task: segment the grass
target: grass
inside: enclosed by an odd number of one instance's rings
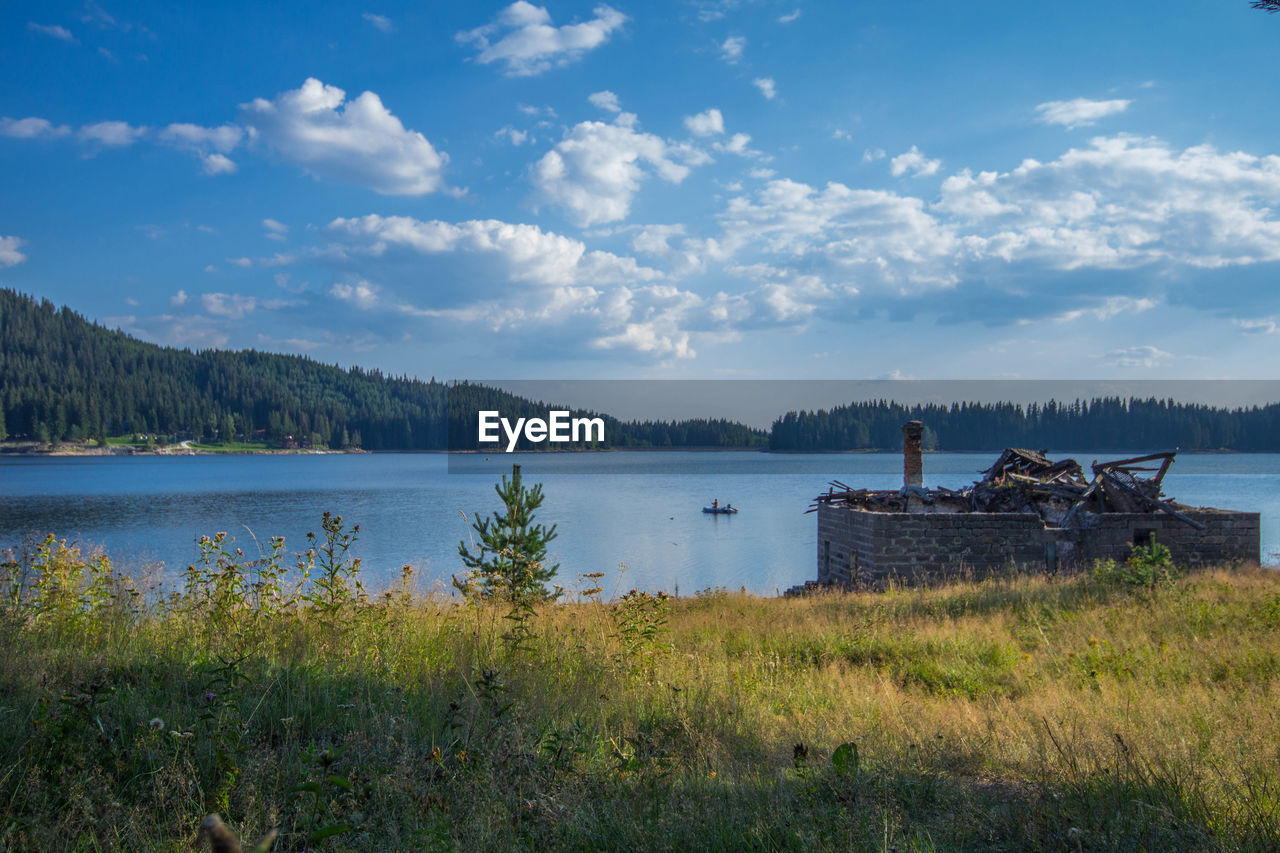
[[[210,539],[181,589],[164,598],[114,574],[108,561],[48,539],[9,560],[0,669],[0,848],[187,850],[205,813],[216,812],[248,838],[279,828],[275,849],[503,849],[924,850],[1277,849],[1280,841],[1280,573],[1251,567],[1216,569],[1146,587],[1085,575],[1063,579],[1021,576],[929,588],[774,599],[716,590],[678,599],[638,595],[608,603],[594,593],[528,611],[414,593],[412,579],[382,595],[363,597],[337,519],[301,564],[327,592],[309,598],[280,546],[254,561],[237,554],[229,541]]]

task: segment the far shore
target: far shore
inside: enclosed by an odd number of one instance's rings
[[[427,449],[385,450],[302,448],[223,449],[193,446],[191,442],[150,447],[131,445],[90,446],[65,443],[53,445],[30,442],[0,442],[0,457],[119,457],[142,456],[236,456],[390,454],[394,453],[480,455],[501,457],[507,455],[503,450],[449,450]],[[685,447],[617,447],[569,449],[522,450],[516,452],[522,454],[538,453],[545,454],[680,452],[701,453],[749,452],[784,455],[856,455],[901,453],[900,448],[835,450],[774,450],[758,447],[689,446]],[[999,450],[925,450],[924,454],[940,454],[991,455]],[[1230,449],[1177,451],[1182,455],[1222,455],[1248,452]],[[1100,449],[1087,452],[1121,456],[1139,451]],[[1049,451],[1051,455],[1077,451],[1071,451]]]

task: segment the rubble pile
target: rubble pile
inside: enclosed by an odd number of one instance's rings
[[[1188,508],[1162,495],[1162,482],[1176,456],[1173,451],[1092,464],[1091,478],[1074,459],[1050,460],[1042,452],[1009,447],[975,484],[960,490],[906,486],[898,490],[854,489],[837,481],[830,482],[827,492],[816,497],[808,512],[815,512],[820,505],[833,504],[872,512],[1007,513],[1037,513],[1050,527],[1087,528],[1098,514],[1165,512],[1198,529],[1203,525],[1183,513]]]

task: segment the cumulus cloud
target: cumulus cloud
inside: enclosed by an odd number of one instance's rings
[[[766,99],[771,100],[776,97],[776,85],[774,79],[770,77],[764,77],[753,80],[753,85],[755,85]]]
[[[1280,199],[1280,157],[1219,152],[1206,144],[1178,151],[1159,140],[1122,136],[1094,138],[1086,148],[1074,148],[1047,164],[1028,159],[1008,173],[981,172],[977,177],[965,172],[944,181],[937,208],[977,226],[982,252],[1007,260],[1035,258],[1058,268],[1126,269],[1160,263],[1209,268],[1280,260],[1280,220],[1273,212]]]
[[[1280,157],[1218,151],[1209,145],[1178,150],[1159,140],[1122,137],[1098,138],[1047,163],[1028,159],[1006,172],[964,170],[945,179],[934,198],[834,183],[818,186],[771,178],[758,190],[731,198],[719,218],[721,231],[713,240],[717,260],[733,260],[722,272],[756,281],[752,290],[725,295],[718,305],[734,329],[756,322],[800,322],[815,305],[831,320],[884,310],[897,317],[922,312],[989,323],[1092,320],[1105,322],[1123,314],[1139,314],[1166,302],[1226,308],[1231,299],[1197,285],[1195,271],[1280,263]],[[680,250],[693,239],[683,232],[641,232],[633,247],[681,270]],[[1118,367],[1164,363],[1170,356],[1137,350],[1108,357]],[[1265,308],[1261,319],[1235,321],[1241,331],[1271,331]],[[802,274],[822,283],[799,291],[794,287]]]
[[[171,307],[178,307],[183,305],[188,301],[189,297],[185,290],[180,289],[169,299]]]
[[[234,320],[238,320],[253,312],[258,306],[258,300],[254,297],[222,293],[206,293],[201,296],[201,303],[204,311],[208,314]]]
[[[890,162],[891,174],[896,177],[901,176],[909,172],[915,176],[927,176],[935,174],[941,165],[941,160],[928,158],[913,145],[910,150],[892,158]]]
[[[695,136],[703,137],[724,134],[724,122],[720,110],[713,108],[700,113],[684,117],[684,125]]]
[[[801,10],[798,8],[777,18],[778,22],[785,24],[793,22],[801,16]]]
[[[5,117],[0,119],[0,136],[23,139],[52,138],[61,137],[70,134],[70,128],[64,125],[54,125],[44,118],[32,117],[17,119]]]
[[[1068,101],[1053,101],[1040,104],[1036,107],[1037,119],[1040,123],[1062,125],[1071,128],[1093,125],[1101,118],[1125,111],[1130,104],[1130,100],[1117,99],[1111,100],[1092,100],[1084,98],[1076,98]]]
[[[711,109],[695,115],[685,115],[685,129],[696,136],[715,136],[724,132],[724,117],[718,109]]]
[[[26,255],[18,250],[24,244],[23,240],[15,236],[0,236],[0,268],[14,266],[23,262],[27,259]]]
[[[731,64],[737,63],[741,58],[743,54],[748,40],[742,36],[730,36],[723,41],[719,46],[721,58]]]
[[[259,98],[242,106],[241,119],[259,139],[286,159],[297,164],[314,176],[360,185],[381,194],[417,196],[441,190],[444,186],[443,171],[448,155],[437,151],[421,133],[408,130],[384,105],[375,93],[368,91],[347,102],[344,90],[309,77],[299,89],[284,92],[270,100]]]
[[[604,44],[628,20],[625,15],[606,5],[599,5],[592,10],[595,17],[584,22],[555,27],[546,9],[520,0],[501,10],[494,22],[472,30],[458,33],[455,37],[459,43],[474,45],[479,52],[474,59],[481,64],[502,63],[507,77],[537,76],[554,66],[564,66],[578,60],[587,52]]]
[[[27,26],[28,30],[35,32],[60,40],[71,43],[78,43],[78,39],[68,30],[64,27],[60,25],[46,25],[33,22],[28,22]]]
[[[330,232],[363,238],[370,253],[378,257],[394,245],[422,254],[435,255],[450,253],[490,255],[501,261],[507,280],[542,285],[595,284],[650,280],[661,277],[656,270],[639,266],[635,260],[600,251],[589,251],[581,241],[541,229],[535,225],[506,223],[498,220],[475,220],[453,223],[436,220],[424,221],[402,216],[384,217],[372,214],[360,218],[335,220],[329,225]]]
[[[620,101],[617,95],[611,91],[607,90],[603,90],[592,94],[588,96],[588,101],[593,105],[600,109],[610,112],[617,113],[621,111]]]
[[[187,123],[173,123],[157,132],[156,139],[162,144],[194,154],[201,163],[203,169],[208,175],[228,174],[236,172],[236,165],[227,155],[239,145],[245,134],[244,129],[235,124],[225,124],[219,127],[208,127]]]
[[[520,146],[531,139],[528,132],[518,130],[508,125],[495,132],[494,136],[498,139],[506,138],[513,146]]]
[[[104,121],[93,124],[82,126],[78,133],[79,139],[107,147],[126,147],[132,145],[147,133],[147,127],[135,127],[123,121]]]
[[[330,294],[336,298],[350,303],[363,310],[368,310],[376,306],[379,302],[379,288],[364,280],[360,280],[353,283],[334,283],[330,289]]]
[[[954,233],[929,213],[923,200],[880,190],[854,189],[834,182],[819,190],[802,183],[781,179],[769,181],[754,197],[732,198],[722,216],[725,246],[735,252],[748,247],[794,258],[810,255],[857,276],[903,288],[917,289],[952,282],[946,262],[959,247]]]
[[[582,122],[569,131],[564,139],[533,165],[531,178],[544,200],[563,208],[578,225],[585,227],[624,219],[628,215],[631,202],[642,182],[652,174],[671,183],[680,183],[690,173],[690,166],[706,162],[706,153],[690,147],[674,145],[656,135],[640,132],[635,128],[636,116],[622,112],[612,123]]]

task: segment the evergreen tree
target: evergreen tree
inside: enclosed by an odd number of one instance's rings
[[[505,512],[496,512],[488,520],[477,515],[472,527],[479,541],[475,554],[469,550],[465,541],[459,543],[459,554],[465,566],[472,571],[473,580],[483,597],[509,597],[515,601],[555,598],[561,590],[549,591],[546,586],[556,575],[559,565],[547,565],[547,544],[557,536],[554,523],[549,529],[534,523],[534,511],[541,506],[543,499],[541,483],[527,489],[523,484],[520,466],[514,465],[510,480],[504,475],[500,484],[494,487],[505,508]]]

